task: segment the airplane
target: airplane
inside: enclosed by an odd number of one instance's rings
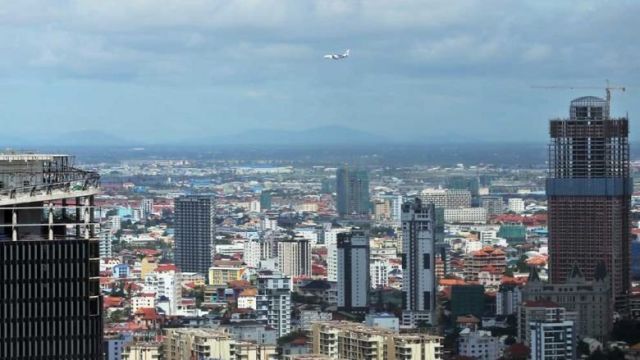
[[[345,54],[328,54],[324,56],[325,59],[340,60],[346,58],[350,55],[350,49],[348,49],[343,53]]]

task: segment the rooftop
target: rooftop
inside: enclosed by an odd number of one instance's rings
[[[73,166],[73,157],[62,154],[8,153],[0,153],[0,206],[49,201],[74,197],[88,196],[97,194],[99,190],[99,177],[97,173],[80,169]]]

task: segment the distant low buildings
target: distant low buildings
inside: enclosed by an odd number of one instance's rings
[[[520,214],[524,212],[525,208],[524,200],[520,198],[509,198],[508,201],[508,210],[517,214]]]
[[[489,269],[491,271],[497,272],[498,274],[502,274],[506,269],[506,254],[500,249],[489,246],[485,246],[479,250],[471,253],[466,256],[464,264],[464,274],[466,280],[475,281],[479,280],[478,276],[481,271]]]
[[[459,334],[457,345],[459,355],[481,360],[493,360],[498,359],[503,355],[504,345],[498,337],[493,337],[490,331],[482,331],[484,330],[473,331],[468,328],[464,328]]]
[[[383,360],[422,359],[437,360],[442,358],[441,347],[442,337],[424,334],[400,334],[391,330],[366,326],[358,323],[339,321],[321,322],[313,324],[310,335],[312,353],[324,355],[334,359],[362,359]]]
[[[456,189],[425,189],[420,194],[421,199],[425,204],[430,203],[434,204],[436,208],[452,209],[463,208],[469,208],[471,205],[471,200],[472,196],[470,190]]]
[[[228,360],[245,359],[271,359],[277,355],[275,345],[268,345],[236,340],[228,334],[218,329],[204,328],[171,328],[165,330],[165,337],[163,349],[164,360],[173,360],[210,359]]]
[[[122,360],[156,360],[160,359],[163,353],[161,349],[161,343],[155,342],[133,342],[126,345],[123,353],[122,354]]]
[[[576,343],[576,338],[573,321],[562,320],[552,321],[553,322],[541,321],[531,322],[529,326],[530,336],[531,341],[530,346],[531,352],[530,359],[535,360],[549,360],[562,359],[571,360],[577,358]]]

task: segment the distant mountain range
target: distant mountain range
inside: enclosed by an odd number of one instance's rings
[[[327,126],[301,130],[289,130],[259,129],[244,131],[231,136],[216,136],[209,139],[204,138],[196,142],[201,144],[222,145],[249,144],[254,145],[298,145],[341,144],[353,144],[372,143],[389,142],[389,140],[381,136],[367,132],[346,127],[334,126]]]
[[[211,136],[178,140],[171,138],[161,138],[152,142],[148,141],[137,141],[111,134],[107,132],[87,130],[68,132],[60,134],[23,136],[0,135],[0,149],[8,147],[29,148],[44,146],[121,146],[170,145],[296,145],[347,144],[356,144],[390,142],[390,140],[378,135],[346,127],[334,126],[321,127],[303,130],[287,130],[261,129],[249,130],[226,136],[216,135]]]
[[[37,150],[44,147],[48,148],[89,147],[105,147],[110,146],[119,147],[160,146],[165,145],[173,147],[188,146],[213,146],[250,145],[289,146],[318,145],[412,144],[462,144],[501,143],[497,141],[488,141],[452,133],[418,132],[408,135],[403,135],[399,132],[390,136],[385,136],[368,131],[335,125],[298,130],[256,129],[242,131],[232,135],[222,135],[212,134],[208,136],[176,139],[171,137],[160,137],[152,141],[131,139],[128,135],[122,136],[99,130],[83,130],[54,134],[14,135],[5,133],[0,135],[0,151],[7,148]],[[639,139],[632,139],[632,144],[637,144]],[[534,141],[530,143],[546,143],[546,141]]]
[[[40,146],[53,147],[58,146],[62,147],[73,146],[115,146],[120,145],[129,146],[136,143],[108,133],[97,130],[81,130],[56,134],[36,134],[27,136],[0,134],[0,149],[9,148],[27,149],[37,150]]]

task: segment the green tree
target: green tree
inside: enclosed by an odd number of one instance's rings
[[[581,341],[578,342],[577,347],[577,351],[579,355],[586,355],[586,356],[590,355],[590,351],[589,347],[587,343],[581,340]]]
[[[114,310],[110,315],[110,320],[115,323],[117,323],[121,322],[126,319],[126,313],[122,310]]]
[[[599,348],[595,350],[587,359],[592,360],[606,360],[607,358],[607,357]]]

